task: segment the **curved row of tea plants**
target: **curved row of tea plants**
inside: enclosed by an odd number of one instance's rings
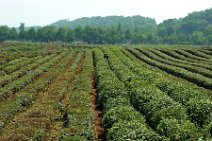
[[[126,50],[122,50],[127,57],[123,60],[122,61],[127,67],[138,74],[143,79],[144,79],[153,83],[162,91],[166,93],[174,100],[180,103],[186,107],[188,114],[192,121],[201,127],[207,128],[205,129],[208,130],[212,130],[211,128],[212,120],[212,102],[211,95],[209,95],[204,91],[200,90],[197,88],[190,85],[185,84],[180,81],[173,81],[171,77],[170,80],[167,75],[161,75],[164,73],[158,73],[158,71],[152,68],[152,69],[144,64],[140,64],[140,66],[144,66],[139,68],[138,60],[130,54]],[[131,60],[128,59],[130,58]]]
[[[205,68],[208,67],[206,68],[211,70],[212,68],[210,67],[212,66],[206,63],[204,62],[206,61],[199,61],[194,59],[188,58],[187,58],[184,56],[177,53],[172,50],[168,49],[167,50],[165,49],[157,49],[155,50],[159,50],[159,51],[164,53],[174,58],[179,59],[181,60],[190,62],[198,64],[198,63],[204,65],[201,67]]]
[[[28,73],[29,73],[41,65],[45,63],[54,57],[56,56],[54,55],[49,55],[51,56],[47,56],[39,59],[37,57],[34,61],[33,59],[33,63],[30,64],[25,66],[20,69],[16,71],[11,74],[3,76],[0,81],[0,88],[1,88],[15,80],[17,80],[17,79],[22,77]]]
[[[85,57],[81,59],[81,66],[79,66],[75,76],[75,84],[73,84],[72,89],[68,94],[64,100],[63,103],[64,105],[68,105],[66,110],[67,112],[67,117],[66,122],[64,125],[63,131],[60,140],[76,140],[85,141],[94,140],[95,138],[95,133],[92,122],[94,121],[92,113],[90,97],[91,89],[91,79],[93,68],[92,52],[88,49],[85,53]]]
[[[189,119],[186,109],[180,104],[174,101],[164,93],[159,90],[154,84],[139,78],[138,76],[129,75],[127,81],[125,79],[127,74],[130,70],[120,61],[112,53],[108,48],[107,52],[109,55],[109,61],[111,66],[116,73],[119,78],[128,86],[131,91],[131,102],[140,112],[144,114],[150,126],[154,128],[157,132],[168,137],[172,140],[196,140],[205,136],[205,132],[199,129]],[[172,124],[176,125],[174,128]],[[121,51],[116,51],[119,52]]]
[[[33,104],[33,102],[38,94],[41,92],[46,90],[46,88],[51,82],[53,80],[59,75],[64,68],[60,66],[63,66],[67,64],[72,56],[72,53],[68,53],[70,54],[66,56],[68,57],[63,57],[57,60],[56,61],[54,65],[46,72],[40,76],[37,80],[33,82],[23,89],[22,89],[17,93],[14,95],[15,97],[11,99],[5,100],[1,102],[0,103],[0,124],[4,125],[11,121],[15,114],[20,111],[25,107],[27,107]]]
[[[175,50],[173,51],[175,52],[186,57],[187,58],[199,61],[202,61],[206,63],[207,64],[211,64],[212,63],[211,60],[196,56],[190,53],[186,52],[187,51],[180,49]]]
[[[212,55],[212,52],[208,50],[203,49],[205,50],[202,49],[198,51],[200,51],[201,52],[208,55]]]
[[[27,58],[25,59],[27,60],[22,60],[22,61],[15,63],[17,64],[10,65],[5,67],[1,70],[2,76],[7,75],[9,75],[15,71],[20,69],[25,66],[32,63],[36,60],[41,58],[44,56],[35,56],[37,57]]]
[[[29,84],[34,80],[40,75],[44,72],[46,72],[55,62],[56,64],[56,61],[66,55],[67,55],[68,52],[67,51],[57,56],[51,60],[45,63],[37,68],[26,75],[22,77],[21,78],[14,81],[8,85],[7,85],[0,90],[0,100],[3,100],[15,93],[19,91],[23,88]]]
[[[25,140],[27,137],[27,140],[32,139],[42,139],[44,133],[49,132],[45,130],[50,123],[54,123],[54,117],[57,117],[58,113],[60,114],[59,110],[56,106],[55,103],[59,102],[59,100],[62,94],[64,86],[66,86],[62,84],[69,81],[63,81],[59,79],[64,78],[69,79],[68,77],[64,77],[63,73],[68,66],[71,66],[70,60],[75,60],[75,55],[71,52],[65,56],[58,60],[57,61],[52,68],[42,76],[26,88],[20,91],[14,99],[9,102],[4,102],[0,103],[1,105],[1,113],[3,113],[2,117],[0,118],[3,123],[8,125],[3,129],[3,135],[1,139],[11,139],[9,138]],[[49,122],[49,118],[51,118],[51,122]],[[9,121],[13,118],[13,122]],[[57,96],[58,100],[55,100]],[[52,112],[55,115],[51,115]],[[56,133],[60,135],[60,132]],[[10,107],[15,106],[12,108]]]
[[[22,57],[20,58],[18,58],[12,61],[0,66],[0,75],[3,76],[10,72],[11,70],[11,72],[16,70],[20,68],[25,65],[25,62],[30,63],[30,62],[32,59],[33,58]],[[30,58],[31,60],[28,62],[28,61]],[[23,61],[23,66],[22,64]]]
[[[212,56],[205,53],[201,52],[197,50],[185,49],[184,51],[188,52],[189,53],[198,57],[207,58],[205,59],[210,59],[211,61],[212,57]]]
[[[14,63],[14,64],[20,60],[20,59],[27,58],[25,57],[20,57],[16,56],[17,52],[14,56],[14,54],[10,54],[11,57],[7,58],[8,57],[8,53],[2,52],[4,53],[0,53],[0,66],[1,64],[0,70],[4,69],[3,68],[4,65],[4,67],[9,65],[10,63],[10,65]]]
[[[192,72],[193,73],[197,73],[206,77],[212,78],[212,71],[210,71],[200,67],[195,67],[187,64],[185,65],[173,62],[166,59],[161,58],[155,54],[145,49],[138,48],[137,50],[148,57],[149,58],[153,60],[157,61],[161,63],[173,66],[185,69]]]
[[[172,62],[184,65],[195,66],[195,67],[199,67],[212,71],[212,66],[208,65],[206,65],[199,63],[192,62],[184,60],[182,60],[175,58],[171,56],[169,56],[169,55],[159,51],[160,50],[152,49],[147,49],[152,52],[158,56],[166,60],[172,61]]]
[[[115,74],[111,71],[107,61],[107,59],[103,58],[103,53],[99,49],[95,49],[94,56],[96,85],[98,94],[99,94],[98,99],[99,104],[102,105],[104,113],[102,123],[103,121],[103,126],[106,130],[106,139],[111,141],[112,140],[120,141],[125,140],[142,140],[142,139],[151,141],[152,140],[158,141],[161,140],[168,140],[164,137],[160,136],[156,133],[149,127],[147,125],[144,117],[137,111],[133,108],[130,102],[130,95],[127,89],[123,83],[119,81]]]
[[[52,54],[57,54],[62,52],[68,47],[70,46],[66,45],[66,46],[60,44],[48,43],[25,43],[27,42],[21,43],[22,42],[17,43],[13,43],[9,42],[11,43],[1,43],[0,46],[0,65],[2,66],[6,66],[10,64],[14,63],[20,59],[25,58],[30,58],[38,56],[44,56]],[[0,73],[1,75],[1,70]]]
[[[181,78],[183,78],[191,82],[196,84],[197,85],[211,90],[212,88],[212,79],[207,78],[195,73],[190,72],[182,68],[180,68],[164,64],[153,60],[147,57],[138,51],[136,50],[129,49],[130,52],[138,58],[146,63],[150,65],[158,68],[166,72]]]
[[[174,81],[172,80],[173,78],[168,79],[170,78],[168,76],[163,74],[162,72],[158,73],[158,71],[153,68],[152,69],[144,64],[139,64],[141,65],[143,66],[142,69],[139,69],[139,65],[136,61],[139,61],[134,57],[125,50],[122,51],[131,59],[131,62],[128,58],[128,62],[127,64],[127,59],[125,56],[125,60],[123,63],[128,66],[131,70],[135,71],[139,76],[143,76],[143,78],[153,83],[159,88],[163,91],[165,92],[176,101],[181,103],[186,106],[189,106],[185,103],[187,103],[191,100],[192,102],[192,99],[196,99],[193,104],[194,104],[196,100],[203,101],[205,101],[205,104],[210,101],[212,101],[211,96],[212,95],[208,95],[207,92],[201,90],[196,87],[192,87],[191,85],[187,85],[183,83],[181,82],[183,81]],[[210,110],[211,110],[209,102],[208,104],[209,104],[207,110],[208,108],[208,113],[204,113],[204,107],[197,107],[197,109],[201,109],[202,113],[199,113],[199,117],[192,120],[194,120],[196,119],[197,121],[201,119],[200,117],[208,117],[209,120],[211,117]],[[133,64],[138,67],[133,67],[133,65],[131,64]]]

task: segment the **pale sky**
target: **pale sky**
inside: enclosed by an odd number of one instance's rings
[[[100,16],[120,15],[127,16],[140,15],[145,17],[149,17],[153,18],[159,23],[166,19],[175,18],[185,17],[189,13],[195,11],[199,11],[207,9],[212,7],[212,0],[0,0],[0,25],[5,25],[18,27],[21,22],[25,22],[26,26],[40,25],[42,26],[47,25],[62,19],[67,19],[72,20],[83,17]]]

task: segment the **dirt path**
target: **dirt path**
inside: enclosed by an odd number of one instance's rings
[[[104,129],[102,128],[102,124],[101,122],[103,114],[102,111],[101,107],[98,106],[96,102],[96,98],[97,96],[95,87],[94,76],[94,72],[92,72],[91,81],[91,94],[90,96],[91,106],[94,120],[93,118],[93,126],[95,133],[95,141],[103,141],[105,137],[104,133]]]
[[[13,94],[2,101],[0,101],[0,104],[6,101],[11,101],[15,99],[18,94],[25,90],[29,87],[31,86],[29,85],[31,85],[38,80],[46,77],[49,73],[49,71],[52,67],[53,68],[58,65],[56,62],[48,69],[48,71],[46,72],[41,73],[38,77],[37,77],[30,83],[25,86],[24,88],[20,89],[21,90],[13,93]],[[67,54],[63,56],[59,59],[61,60],[65,58]],[[43,64],[48,63],[49,59],[48,61],[43,63]]]
[[[66,95],[64,96],[60,99],[61,103],[64,107],[64,108],[68,108],[70,103],[70,99],[69,101],[71,94],[71,90],[72,92],[77,81],[78,77],[80,74],[82,70],[82,66],[84,61],[84,54],[82,54],[80,58],[80,60],[75,71],[72,75],[69,81],[71,82],[68,86],[68,93],[64,94]],[[46,133],[46,138],[45,136],[44,140],[59,140],[60,136],[61,136],[61,132],[64,127],[65,123],[67,119],[66,120],[65,113],[66,115],[65,111],[63,111],[60,113],[62,117],[61,116],[62,121],[58,122],[57,121],[53,123],[51,127]],[[64,77],[68,77],[68,75],[64,75]],[[68,71],[67,73],[69,73]]]
[[[61,131],[61,127],[63,123],[60,119],[61,115],[59,111],[55,106],[55,104],[60,97],[59,93],[58,93],[63,87],[64,86],[57,82],[61,82],[63,85],[63,80],[67,77],[65,77],[69,70],[71,66],[76,59],[77,54],[76,53],[72,55],[72,56],[68,63],[65,67],[62,74],[58,76],[51,82],[48,83],[50,83],[48,87],[46,87],[44,92],[41,92],[37,95],[33,105],[29,107],[28,107],[23,111],[15,115],[12,121],[9,125],[5,127],[5,131],[9,138],[11,137],[18,138],[16,134],[18,133],[23,135],[24,136],[30,137],[34,136],[35,133],[40,131],[41,132],[39,136],[40,138],[43,134],[45,138],[47,135],[48,137],[48,133],[52,130],[57,131],[59,134]],[[44,77],[51,72],[47,72],[42,75],[42,77]],[[44,132],[42,131],[45,130]]]

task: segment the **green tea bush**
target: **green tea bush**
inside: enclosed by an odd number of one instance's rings
[[[157,131],[162,135],[164,135],[168,137],[173,141],[195,141],[201,138],[199,131],[195,126],[194,124],[185,120],[168,119],[165,119],[161,120],[159,125],[157,127]]]
[[[208,123],[212,121],[212,102],[208,100],[197,99],[195,98],[196,99],[191,99],[188,103],[188,111],[189,115],[192,119],[192,120],[196,121],[198,125],[203,126],[203,125]]]
[[[103,125],[105,128],[109,128],[115,123],[119,121],[125,120],[128,121],[137,119],[138,120],[142,121],[144,124],[145,120],[144,117],[140,115],[140,113],[136,111],[135,110],[133,107],[125,106],[120,106],[112,108],[105,113],[103,117]]]
[[[116,123],[109,129],[107,134],[106,136],[107,140],[112,141],[130,141],[134,140],[147,141],[164,141],[169,140],[165,138],[160,136],[150,129],[145,126],[145,124],[144,124],[138,120],[132,120],[130,121],[121,121]]]

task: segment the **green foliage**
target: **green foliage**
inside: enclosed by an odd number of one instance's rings
[[[123,83],[120,82],[113,72],[112,73],[110,69],[109,71],[109,67],[107,64],[106,60],[103,59],[103,54],[101,51],[97,50],[96,51],[95,58],[95,62],[96,66],[99,66],[96,69],[96,73],[95,77],[97,85],[97,90],[99,93],[98,99],[98,103],[104,107],[104,106],[109,98],[116,98],[121,96],[122,97],[129,97],[128,91],[127,90]]]
[[[105,109],[105,111],[110,110],[108,109],[116,107],[121,106],[127,106],[131,105],[129,99],[125,98],[127,97],[122,97],[120,96],[116,98],[110,98],[108,99],[106,104],[104,105],[103,109]]]
[[[180,141],[211,140],[212,124],[212,105],[210,95],[211,91],[194,85],[165,73],[162,71],[180,71],[182,76],[190,75],[180,67],[190,66],[185,63],[191,61],[194,66],[210,71],[210,61],[204,61],[211,58],[211,49],[209,48],[188,49],[187,48],[182,51],[175,49],[178,52],[192,58],[186,60],[185,57],[182,59],[177,58],[164,62],[160,58],[169,58],[168,55],[160,55],[161,50],[168,52],[173,52],[163,48],[155,49],[144,49],[139,53],[138,49],[131,49],[107,47],[108,48],[77,49],[76,54],[71,51],[66,49],[58,51],[52,50],[48,52],[38,50],[42,49],[41,45],[47,48],[47,44],[32,45],[19,44],[16,48],[8,46],[3,42],[4,48],[0,48],[2,56],[5,54],[15,52],[24,52],[24,54],[20,54],[7,62],[3,60],[0,69],[0,74],[1,78],[0,83],[0,131],[3,136],[0,140],[19,139],[43,140],[47,133],[52,133],[62,140],[95,140],[96,136],[95,132],[93,128],[95,119],[93,109],[97,106],[101,106],[103,117],[101,121],[105,129],[105,135],[107,140],[139,140]],[[97,91],[97,95],[96,100],[99,105],[91,104],[94,100],[91,94],[94,90],[94,84]],[[178,67],[164,65],[165,63],[178,62],[175,60],[181,60]],[[135,58],[133,55],[139,55],[144,63]],[[148,64],[158,67],[161,65],[164,69],[160,70],[154,67],[149,66]],[[46,106],[54,111],[46,113]],[[199,79],[204,80],[198,75],[192,75]],[[196,70],[202,73],[208,71]],[[40,102],[44,95],[46,99]],[[62,132],[56,132],[63,127]],[[108,57],[104,57],[104,53],[107,53]],[[119,31],[123,30],[120,24]],[[95,71],[95,75],[93,77],[93,71]],[[87,27],[89,30],[93,27]],[[95,82],[92,81],[95,76]],[[207,74],[209,79],[210,73]],[[80,64],[81,60],[84,64]],[[31,55],[29,51],[33,52]]]
[[[141,17],[141,16],[124,17],[120,16],[96,17],[87,18],[83,18],[72,21],[62,20],[52,24],[48,26],[36,28],[37,27],[26,28],[24,23],[21,23],[19,29],[19,34],[14,28],[10,28],[6,26],[0,26],[0,41],[11,40],[24,40],[46,42],[58,41],[59,42],[66,42],[70,43],[74,42],[94,44],[127,44],[131,43],[136,44],[188,44],[203,45],[212,44],[212,24],[210,18],[210,16],[212,9],[207,9],[207,10],[198,12],[194,12],[183,18],[178,20],[176,19],[169,19],[164,21],[161,24],[157,25],[154,19]]]
[[[66,26],[64,27],[74,28],[80,25],[83,27],[87,26],[88,25],[92,27],[109,28],[112,26],[118,27],[121,23],[122,29],[128,29],[132,30],[137,29],[141,29],[144,31],[152,30],[156,29],[156,23],[154,19],[142,17],[143,16],[134,16],[130,17],[116,16],[112,16],[102,17],[98,16],[100,17],[82,18],[73,21],[63,20],[62,20],[52,24],[52,26],[54,26],[58,28],[62,27]]]
[[[5,26],[0,26],[0,42],[7,40],[9,37],[9,27]]]
[[[63,28],[59,28],[55,34],[55,39],[59,41],[66,42],[66,36],[67,32],[66,34],[67,30],[68,29]],[[70,36],[70,35],[69,34],[69,36]]]
[[[162,109],[154,113],[152,117],[152,121],[157,125],[161,122],[160,121],[164,119],[164,118],[171,119],[184,120],[188,119],[188,116],[184,113],[186,113],[186,109],[179,105],[175,105],[177,106],[172,106],[165,108]]]
[[[82,41],[83,35],[83,29],[79,24],[74,30],[75,39],[78,41]]]
[[[26,39],[26,35],[25,24],[23,23],[21,23],[19,29],[19,39],[21,40],[25,40]]]
[[[123,141],[132,140],[152,141],[166,141],[167,139],[161,137],[154,132],[150,129],[149,129],[143,124],[138,120],[132,120],[130,121],[124,121],[118,122],[113,125],[111,129],[109,129],[107,136],[107,140]]]
[[[169,80],[168,76],[163,74],[158,70],[152,69],[148,66],[143,64],[142,62],[139,66],[136,62],[138,61],[132,57],[124,51],[123,51],[127,57],[120,54],[118,49],[112,48],[112,50],[118,57],[122,62],[122,63],[117,60],[110,55],[111,62],[116,62],[115,65],[122,66],[122,68],[120,69],[114,67],[114,72],[116,72],[117,76],[121,74],[123,75],[128,74],[124,72],[126,66],[132,71],[136,73],[138,77],[133,77],[128,86],[131,91],[131,97],[130,95],[131,102],[135,108],[145,115],[147,122],[153,129],[157,130],[158,127],[161,131],[165,131],[165,129],[161,129],[159,126],[165,119],[169,120],[174,120],[178,125],[177,130],[182,130],[180,134],[183,139],[188,138],[185,140],[194,140],[193,138],[199,139],[203,139],[208,136],[208,132],[203,132],[198,129],[200,128],[195,126],[196,123],[195,118],[190,119],[191,117],[189,113],[188,114],[189,108],[189,102],[193,97],[199,100],[208,101],[209,97],[204,93],[196,89],[193,89],[190,85],[188,86],[177,81],[173,81],[173,78]],[[198,106],[194,108],[202,110],[197,110],[199,116],[204,115],[198,111],[203,111],[210,108],[204,108],[198,104]],[[194,130],[194,134],[198,133],[197,137],[191,136]],[[175,137],[172,137],[167,134],[166,136],[174,140]],[[183,135],[184,130],[190,135]],[[178,131],[172,134],[178,136]],[[147,55],[147,51],[146,54],[139,55],[143,57],[143,56]],[[118,65],[123,63],[127,66]],[[124,81],[126,85],[129,82]],[[176,127],[170,123],[170,127],[172,126]],[[210,119],[212,117],[206,117]],[[184,125],[184,121],[186,124],[188,125]],[[204,124],[208,125],[208,122]],[[165,135],[163,132],[161,135]],[[211,115],[207,113],[206,115]],[[154,76],[154,78],[150,77]],[[179,128],[182,127],[182,129]]]
[[[191,141],[201,139],[200,133],[196,127],[195,126],[195,125],[189,122],[184,120],[168,119],[163,119],[157,127],[157,130],[159,133],[168,137],[173,141]]]
[[[74,31],[72,29],[68,29],[66,33],[66,41],[70,43],[71,43],[75,40]]]
[[[212,122],[209,123],[211,124],[209,124],[205,127],[206,133],[209,133],[211,137],[212,135]]]
[[[30,93],[26,94],[22,94],[24,95],[18,98],[20,98],[20,102],[21,106],[26,107],[30,107],[28,106],[32,105],[33,101],[32,95],[34,94],[28,94]]]
[[[59,140],[62,141],[88,141],[85,137],[81,136],[78,136],[74,135],[76,136],[65,135]]]
[[[39,28],[37,32],[38,40],[38,41],[42,41],[46,42],[55,41],[56,30],[55,27],[50,26],[46,26],[44,27],[40,29]]]
[[[30,28],[26,31],[26,35],[25,35],[27,40],[36,41],[37,38],[37,34],[34,28],[32,27]]]
[[[203,77],[202,75],[195,73],[192,72],[179,67],[174,66],[163,63],[152,59],[146,53],[142,53],[136,50],[133,50],[133,51],[129,49],[130,52],[138,58],[146,63],[150,65],[158,68],[166,72],[175,76],[183,78],[187,80],[205,88],[210,89],[212,88],[212,83],[211,79],[207,77]],[[199,57],[195,57],[192,59],[200,59]],[[182,52],[181,50],[177,50],[176,52]],[[202,60],[201,58],[202,62],[204,59]],[[187,54],[186,52],[185,54]],[[193,56],[192,54],[191,56]]]
[[[125,120],[126,121],[136,120],[140,121],[139,120],[143,123],[145,122],[145,119],[139,115],[141,114],[139,113],[133,108],[129,106],[119,106],[117,107],[109,109],[104,115],[103,118],[103,126],[106,128],[111,128],[113,124],[118,122],[121,121]]]
[[[126,82],[129,86],[132,78],[128,76],[133,73],[127,73],[125,68],[120,69],[122,66],[114,55],[106,49],[103,49],[103,51],[108,53],[109,57],[107,59],[103,58],[103,53],[99,49],[95,49],[94,60],[95,58],[96,78],[96,84],[98,89],[99,97],[103,97],[102,101],[100,101],[104,109],[104,113],[102,122],[104,127],[106,128],[108,132],[106,134],[108,140],[132,140],[141,139],[148,140],[155,139],[160,141],[161,137],[153,131],[149,130],[147,125],[146,125],[144,117],[140,113],[134,109],[133,105],[129,104],[130,98],[130,94],[126,87],[127,85],[122,82],[126,80]],[[125,72],[126,76],[122,75]],[[124,126],[129,123],[127,127]],[[141,128],[137,128],[138,125]],[[137,121],[134,123],[135,119]],[[119,125],[122,126],[123,127],[119,127]]]
[[[208,100],[200,99],[198,99],[194,98],[196,99],[191,99],[188,103],[188,110],[189,116],[201,126],[205,125],[206,124],[207,124],[212,121],[212,102]]]

